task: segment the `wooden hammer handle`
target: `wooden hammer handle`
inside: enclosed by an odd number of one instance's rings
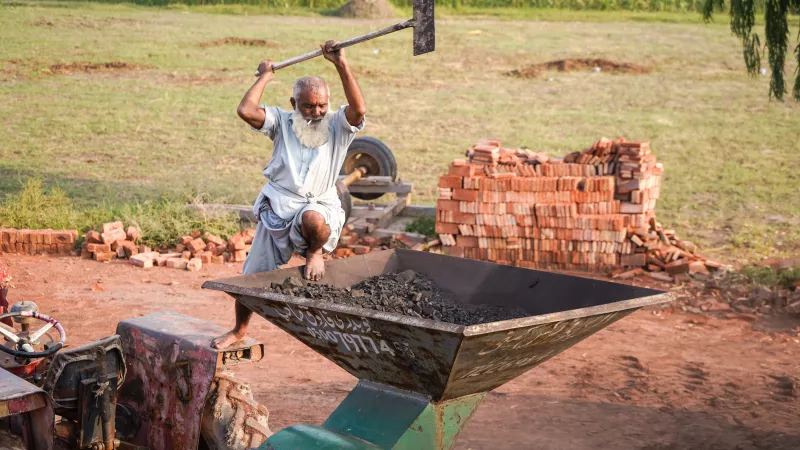
[[[369,33],[343,41],[333,48],[336,50],[347,47],[407,28],[414,26],[414,18],[409,20]],[[273,65],[273,71],[274,71],[323,55],[322,50],[320,49],[307,53],[290,59]]]

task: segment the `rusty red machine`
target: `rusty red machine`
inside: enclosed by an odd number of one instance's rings
[[[408,250],[390,250],[326,262],[326,283],[345,288],[377,274],[410,270],[426,275],[460,302],[523,308],[529,317],[466,326],[276,294],[265,288],[301,272],[299,267],[206,282],[204,288],[225,291],[254,311],[359,379],[359,383],[322,426],[296,425],[272,434],[268,427],[266,410],[248,397],[242,405],[250,412],[227,409],[217,401],[229,380],[224,368],[263,358],[263,345],[249,339],[234,348],[221,351],[210,348],[210,341],[226,330],[194,318],[168,311],[119,322],[115,335],[75,348],[60,349],[66,335],[56,320],[39,313],[27,301],[0,318],[13,317],[23,329],[1,333],[16,344],[0,348],[9,355],[0,369],[0,420],[31,449],[51,449],[53,434],[70,449],[142,449],[254,448],[449,449],[487,392],[500,386],[640,308],[673,300],[669,293],[629,285]],[[43,320],[45,330],[32,331],[32,320]],[[213,442],[216,429],[225,437]]]

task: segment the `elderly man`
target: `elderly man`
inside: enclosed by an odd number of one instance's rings
[[[336,191],[335,184],[350,144],[359,130],[363,129],[366,106],[359,87],[346,61],[344,50],[334,50],[337,41],[328,41],[321,46],[324,57],[334,64],[339,74],[348,103],[335,112],[329,111],[329,90],[324,80],[318,77],[308,76],[296,80],[290,101],[294,111],[287,111],[258,104],[264,89],[273,76],[271,59],[262,61],[256,73],[258,79],[245,95],[238,108],[238,115],[255,130],[263,133],[274,141],[273,156],[263,173],[269,181],[264,185],[254,205],[254,212],[259,220],[251,249],[243,268],[243,275],[272,270],[288,262],[293,252],[306,256],[305,279],[320,280],[324,274],[323,252],[332,252],[336,245],[346,217]],[[237,302],[235,328],[212,342],[214,348],[224,348],[242,339],[245,335],[252,312]]]

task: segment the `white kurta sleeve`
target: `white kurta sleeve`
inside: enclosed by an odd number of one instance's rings
[[[335,134],[335,149],[341,149],[345,152],[356,135],[360,131],[365,127],[365,117],[360,124],[356,126],[352,126],[348,121],[345,112],[347,105],[343,105],[336,113],[336,117],[334,118]]]
[[[264,105],[259,105],[258,108],[265,111],[265,120],[263,126],[260,128],[251,127],[252,130],[260,132],[274,140],[276,131],[279,127],[279,123],[278,123],[280,115],[277,107],[268,107]]]

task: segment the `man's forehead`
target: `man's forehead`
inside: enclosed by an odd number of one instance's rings
[[[328,93],[324,86],[310,86],[304,88],[299,91],[296,99],[295,100],[299,102],[320,102],[327,103]]]

